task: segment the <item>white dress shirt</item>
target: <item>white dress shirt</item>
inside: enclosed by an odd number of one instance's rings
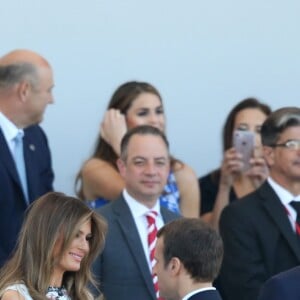
[[[158,231],[164,224],[164,222],[160,212],[160,206],[159,199],[156,203],[154,207],[150,209],[136,200],[124,189],[123,192],[123,196],[125,200],[128,205],[132,215],[138,231],[142,244],[144,250],[145,256],[147,260],[150,272],[152,273],[152,270],[150,260],[150,253],[148,245],[148,239],[147,228],[148,224],[146,214],[149,211],[153,211],[157,212],[156,224]]]
[[[4,137],[13,156],[15,144],[14,139],[20,131],[21,132],[24,134],[24,133],[23,129],[20,129],[15,126],[15,124],[10,121],[1,111],[0,113],[0,126],[3,133]]]
[[[276,182],[270,177],[267,180],[279,198],[282,204],[283,204],[287,211],[287,215],[290,221],[292,227],[295,232],[296,230],[295,225],[297,214],[296,210],[289,204],[292,201],[300,201],[300,195],[295,196]]]

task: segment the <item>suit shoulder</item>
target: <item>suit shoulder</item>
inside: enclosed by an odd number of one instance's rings
[[[24,129],[25,134],[31,136],[41,137],[45,139],[47,139],[45,132],[42,128],[41,126],[37,125],[34,125],[30,126]]]
[[[105,217],[106,218],[110,218],[114,215],[116,214],[117,216],[120,212],[124,212],[125,209],[126,211],[127,205],[125,201],[124,201],[122,197],[119,198],[113,201],[111,201],[107,204],[101,207],[96,209],[96,212]]]
[[[221,220],[220,218],[221,224],[224,220],[228,220],[231,219],[230,223],[234,217],[234,219],[237,219],[244,220],[249,218],[252,219],[253,217],[260,208],[259,208],[261,204],[261,198],[259,194],[258,194],[256,190],[255,192],[249,194],[240,199],[237,200],[231,203],[224,208],[221,214]]]
[[[240,210],[251,209],[257,206],[258,205],[260,205],[263,200],[263,197],[260,191],[260,189],[258,189],[233,202],[228,205],[225,209],[230,209],[228,210],[235,209]]]
[[[103,216],[106,216],[111,214],[112,210],[112,203],[107,203],[109,204],[106,204],[103,206],[96,209],[95,211],[99,214]]]
[[[181,216],[179,214],[175,213],[164,207],[161,207],[161,213],[163,217],[166,222],[169,222],[176,219],[181,218]]]

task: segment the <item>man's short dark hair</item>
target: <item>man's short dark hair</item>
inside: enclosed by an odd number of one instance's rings
[[[212,282],[217,276],[220,270],[223,256],[223,245],[222,240],[218,233],[215,230],[198,218],[181,218],[167,224],[158,231],[157,236],[158,237],[163,239],[163,255],[166,267],[173,257],[177,257],[182,263],[187,271],[195,282]]]
[[[262,126],[261,130],[261,134],[262,144],[265,146],[271,146],[277,143],[280,137],[280,134],[286,129],[293,126],[300,126],[300,107],[283,107],[273,112],[265,121]]]
[[[127,155],[128,145],[131,139],[134,135],[149,135],[161,137],[167,148],[169,151],[169,143],[164,133],[159,129],[155,127],[148,125],[141,125],[143,126],[138,126],[131,129],[126,133],[122,139],[121,144],[121,155],[120,155],[123,161],[127,160]]]

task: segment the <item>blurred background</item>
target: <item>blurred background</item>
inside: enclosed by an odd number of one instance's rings
[[[55,78],[55,104],[48,107],[42,126],[46,130],[51,148],[55,175],[55,189],[73,195],[75,176],[84,160],[89,157],[94,147],[102,117],[112,92],[122,83],[129,80],[148,81],[158,88],[163,98],[167,117],[167,132],[172,154],[192,166],[199,177],[219,165],[222,157],[221,142],[221,128],[230,109],[241,99],[252,96],[270,104],[273,109],[283,106],[299,106],[300,52],[300,0],[256,0],[247,1],[229,0],[212,0],[208,1],[194,0],[179,1],[169,0],[106,0],[70,1],[11,0],[2,1],[0,11],[0,56],[15,48],[27,48],[38,52],[47,58],[53,67]]]

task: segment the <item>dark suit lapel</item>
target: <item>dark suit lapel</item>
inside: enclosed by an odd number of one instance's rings
[[[32,192],[32,188],[31,183],[34,183],[36,179],[35,176],[34,170],[36,169],[34,161],[36,146],[32,140],[30,139],[30,135],[28,134],[27,133],[25,128],[24,132],[23,145],[24,157],[26,169],[27,181],[28,187],[29,199],[31,199]]]
[[[4,136],[1,129],[0,130],[0,160],[2,165],[6,168],[13,179],[19,186],[21,189],[21,183],[20,183],[14,160],[11,153]]]
[[[259,192],[264,199],[263,204],[267,212],[277,226],[291,248],[300,262],[300,247],[298,242],[297,237],[292,228],[286,212],[280,200],[267,181],[259,190]]]
[[[135,224],[133,217],[128,206],[122,196],[119,200],[115,201],[113,207],[114,212],[118,215],[117,220],[123,233],[124,238],[127,243],[132,255],[136,261],[142,276],[149,291],[155,300],[155,294],[154,287],[152,283],[152,277],[150,273],[149,268],[145,256],[142,244],[140,240],[138,231]]]

